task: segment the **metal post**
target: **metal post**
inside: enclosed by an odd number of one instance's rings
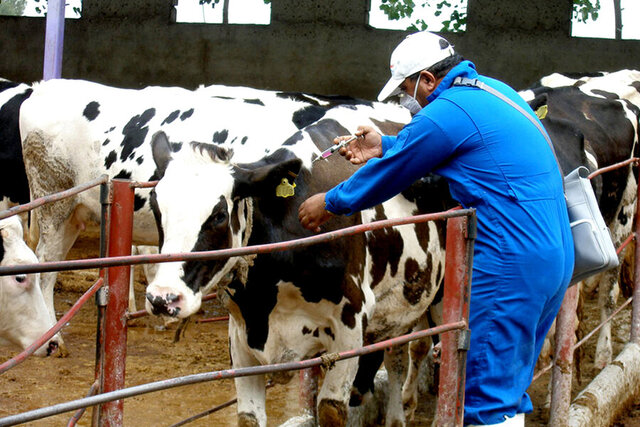
[[[130,276],[130,266],[120,266],[108,268],[108,298],[105,316],[104,359],[102,392],[106,393],[124,388],[127,332],[126,315],[128,304],[128,291]],[[108,251],[109,256],[126,256],[131,254],[133,220],[134,190],[129,186],[130,182],[123,180],[112,180],[113,197],[111,207],[111,217],[109,234]],[[100,425],[106,427],[123,426],[123,399],[103,404],[101,408]]]
[[[639,172],[636,180],[638,184],[637,187],[636,214],[636,222],[635,237],[636,235],[635,251],[634,284],[632,312],[631,324],[630,342],[640,344],[640,288],[639,284],[640,274],[640,248],[638,244],[640,233],[640,168],[638,168]]]
[[[571,389],[573,366],[573,352],[575,340],[575,335],[574,324],[579,293],[579,284],[569,288],[566,293],[561,307],[556,320],[555,347],[554,352],[554,361],[552,373],[552,382],[550,416],[549,425],[561,427],[568,425],[568,416],[571,398]]]
[[[443,304],[443,324],[461,321],[465,321],[468,325],[473,248],[473,243],[476,233],[476,218],[474,214],[467,217],[450,218],[447,223],[445,278]],[[466,352],[469,347],[470,332],[468,328],[458,331],[452,331],[442,334],[440,375],[437,407],[436,412],[436,425],[442,427],[463,426],[464,410],[464,397],[466,366]]]
[[[47,80],[61,77],[65,17],[65,0],[49,0],[46,21],[46,27],[44,57],[43,79]]]
[[[104,286],[96,295],[95,302],[97,307],[96,338],[95,380],[98,385],[97,393],[102,393],[105,351],[104,353],[105,331],[106,327],[105,316],[107,301],[108,286]],[[101,212],[100,235],[100,258],[107,257],[107,249],[110,226],[111,184],[108,182],[101,184],[100,190]],[[99,423],[101,411],[99,405],[94,408],[92,415],[92,426],[96,427]],[[109,279],[106,269],[102,268],[98,271],[100,276],[108,285]]]
[[[300,395],[300,405],[303,411],[313,416],[313,419],[317,419],[317,406],[318,384],[318,379],[321,373],[321,368],[317,366],[305,369],[299,371]]]

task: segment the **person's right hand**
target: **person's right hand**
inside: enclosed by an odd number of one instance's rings
[[[346,147],[342,147],[338,152],[354,165],[368,162],[369,159],[382,156],[382,150],[381,135],[376,132],[371,126],[360,126],[354,135],[360,137],[349,143]],[[342,136],[334,138],[334,143],[337,144],[346,139],[350,138],[350,136]]]

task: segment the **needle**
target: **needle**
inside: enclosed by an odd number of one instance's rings
[[[314,162],[321,159],[325,159],[329,157],[341,148],[345,146],[351,142],[357,139],[359,137],[355,135],[343,141],[336,145],[334,145],[327,149],[322,152],[320,156],[313,160],[313,162]]]

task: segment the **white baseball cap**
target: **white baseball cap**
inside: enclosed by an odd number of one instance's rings
[[[378,100],[381,101],[396,93],[399,87],[406,78],[419,71],[426,69],[439,62],[455,54],[453,47],[447,40],[435,34],[428,31],[423,31],[408,35],[395,49],[391,54],[390,63],[391,77],[378,95]]]

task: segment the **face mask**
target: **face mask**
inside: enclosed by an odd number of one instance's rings
[[[417,92],[418,86],[420,79],[420,74],[416,82],[413,96],[403,93],[400,96],[399,100],[400,104],[409,110],[412,116],[418,113],[422,108],[416,99]]]

